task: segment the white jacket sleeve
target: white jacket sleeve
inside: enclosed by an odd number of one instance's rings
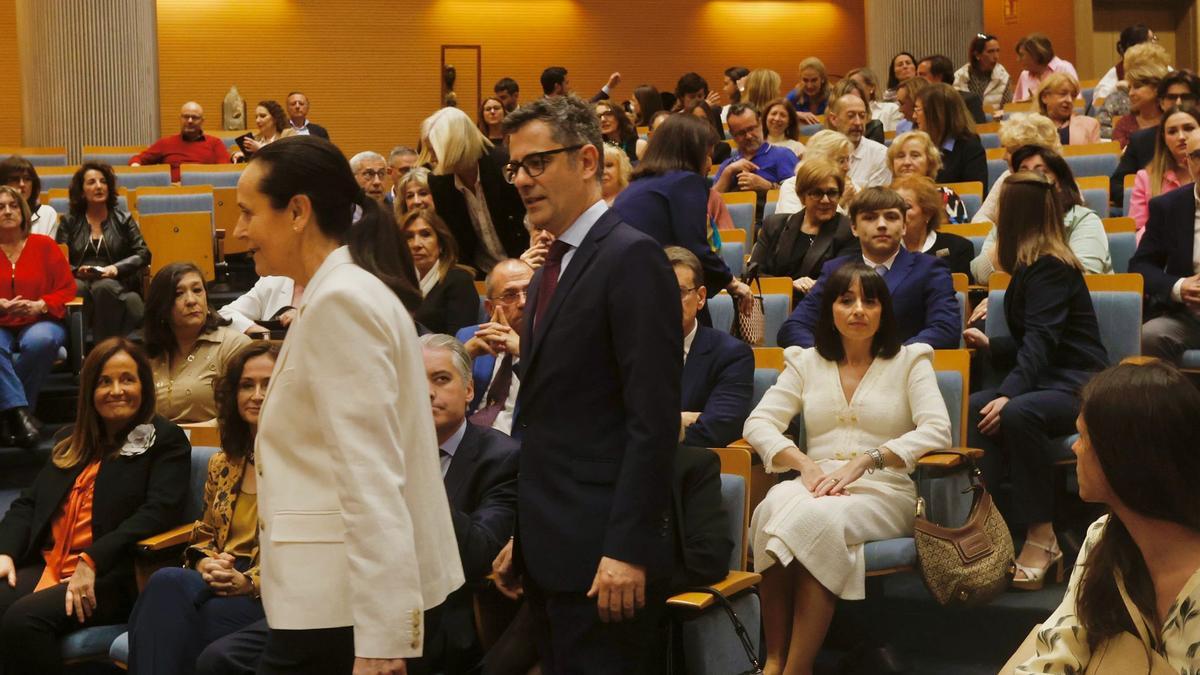
[[[952,447],[951,425],[944,401],[939,389],[932,365],[932,349],[926,345],[908,345],[904,349],[914,354],[908,371],[906,391],[915,429],[881,445],[902,459],[909,474],[915,469],[917,460],[923,455],[931,451]]]
[[[744,437],[761,457],[765,470],[774,473],[788,470],[790,468],[775,466],[772,459],[782,451],[797,446],[782,434],[796,415],[803,412],[804,377],[800,369],[804,348],[790,347],[785,352],[785,367],[774,386],[769,389],[747,419],[743,431]]]

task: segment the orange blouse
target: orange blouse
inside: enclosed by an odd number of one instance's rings
[[[52,521],[50,548],[42,550],[45,568],[34,592],[55,586],[73,575],[82,554],[94,570],[95,565],[82,552],[93,544],[92,519],[95,484],[100,462],[95,460],[81,471],[70,492]]]

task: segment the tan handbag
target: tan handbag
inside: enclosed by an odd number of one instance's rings
[[[938,603],[944,606],[974,606],[986,603],[1007,591],[1015,571],[1013,542],[1006,523],[980,480],[980,473],[966,454],[958,452],[970,465],[971,490],[975,494],[967,522],[960,528],[946,528],[930,521],[924,515],[924,500],[919,498],[914,528],[914,535],[920,572],[925,584]]]
[[[764,303],[757,263],[752,263],[743,276],[743,282],[752,287],[757,285],[757,293],[752,298],[753,302],[750,314],[744,314],[738,311],[736,297],[734,301],[734,318],[731,332],[734,336],[753,347],[762,347],[765,343],[765,322]]]

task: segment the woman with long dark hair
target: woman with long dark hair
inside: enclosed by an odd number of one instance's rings
[[[887,87],[883,97],[883,101],[897,101],[897,93],[900,83],[917,76],[917,63],[915,57],[907,51],[902,51],[895,55],[889,65]]]
[[[1019,674],[1085,672],[1100,647],[1119,637],[1132,641],[1139,659],[1153,660],[1154,671],[1189,673],[1200,670],[1200,616],[1196,611],[1200,597],[1200,492],[1195,489],[1195,477],[1200,474],[1200,416],[1200,393],[1185,375],[1158,360],[1144,364],[1122,363],[1095,376],[1083,390],[1081,410],[1076,422],[1080,435],[1072,447],[1077,459],[1079,494],[1084,501],[1104,504],[1109,512],[1089,528],[1064,599],[1039,630],[1034,656],[1015,668]],[[1148,662],[1138,672],[1150,672]]]
[[[437,454],[437,440],[428,408],[428,384],[411,314],[421,301],[412,259],[390,212],[363,195],[342,152],[328,141],[314,136],[298,136],[273,143],[255,155],[238,181],[238,202],[242,212],[234,235],[247,243],[260,275],[288,275],[306,290],[276,367],[271,395],[263,406],[256,444],[258,480],[263,587],[274,589],[263,598],[268,624],[289,630],[270,630],[259,673],[348,673],[352,668],[399,669],[402,659],[420,654],[419,618],[464,582]],[[351,226],[356,205],[362,216]],[[355,658],[366,649],[374,658]]]
[[[987,187],[988,178],[986,153],[969,113],[959,93],[948,84],[934,83],[921,89],[916,98],[914,113],[917,127],[929,135],[935,147],[940,149],[942,166],[936,177],[938,183],[968,182],[978,182]]]
[[[979,96],[984,104],[997,108],[1001,108],[1012,99],[1012,86],[1009,73],[999,61],[1001,53],[999,40],[995,35],[979,33],[972,38],[968,48],[968,62],[955,72],[953,86],[956,90],[973,93]]]
[[[633,97],[630,101],[634,118],[634,125],[639,126],[649,126],[654,114],[663,109],[661,93],[652,85],[641,85],[635,89]]]
[[[457,265],[457,247],[448,227],[432,209],[419,208],[408,211],[400,220],[399,226],[414,262],[423,299],[421,306],[414,314],[414,319],[429,332],[454,334],[463,327],[477,323],[479,316],[479,297],[475,289],[471,272]]]
[[[600,121],[600,127],[604,142],[621,148],[632,162],[638,161],[640,155],[644,154],[647,141],[638,137],[636,129],[634,125],[621,107],[607,101],[601,101],[595,104],[595,111]]]

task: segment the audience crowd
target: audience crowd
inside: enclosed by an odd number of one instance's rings
[[[1200,77],[1173,64],[1153,32],[1141,24],[1122,31],[1117,62],[1081,104],[1082,83],[1045,34],[1028,34],[1014,46],[1022,68],[1014,77],[999,62],[1003,46],[993,34],[973,37],[960,68],[946,55],[896,54],[883,80],[866,67],[838,76],[813,56],[800,61],[792,83],[768,68],[728,67],[718,90],[692,71],[670,86],[638,85],[623,102],[616,72],[588,102],[574,95],[566,68],[545,68],[540,99],[520,101],[520,84],[505,76],[475,110],[439,108],[422,121],[415,143],[343,157],[298,91],[254,106],[254,129],[229,142],[205,132],[202,106],[183,104],[179,130],[129,158],[130,166],[164,164],[178,183],[182,165],[242,162],[234,238],[246,244],[260,278],[242,296],[217,308],[204,272],[192,260],[154,260],[112,165],[87,161],[71,177],[63,213],[47,203],[36,165],[18,155],[0,161],[0,245],[12,284],[0,291],[0,445],[34,449],[45,438],[37,400],[67,341],[67,306],[80,298],[85,346],[74,424],[55,436],[46,465],[0,520],[0,657],[5,675],[63,672],[58,640],[80,628],[128,623],[128,668],[135,673],[628,673],[664,672],[669,594],[726,576],[732,542],[714,449],[741,444],[779,481],[757,497],[746,543],[760,581],[765,674],[811,673],[839,601],[865,598],[865,543],[912,535],[918,490],[912,476],[923,454],[959,445],[933,368],[935,351],[970,347],[975,367],[964,432],[989,487],[1007,486],[1002,511],[1017,540],[1013,588],[1034,590],[1064,579],[1070,556],[1079,555],[1063,600],[1016,672],[1083,672],[1096,649],[1132,632],[1177,672],[1200,669],[1193,606],[1200,589],[1200,513],[1192,488],[1200,395],[1177,368],[1200,364]],[[1145,282],[1141,359],[1114,367],[1088,279],[1124,268]],[[1129,260],[1120,260],[1066,153],[1111,137],[1124,149],[1104,199],[1124,209],[1124,178],[1138,245]],[[137,541],[188,523],[188,438],[182,430],[216,426],[221,448],[207,460],[200,511],[178,560],[149,574],[136,553]],[[790,280],[789,314],[769,339],[784,349],[778,379],[764,392],[756,383],[756,341],[719,323],[715,300],[731,301],[734,327],[751,324],[763,307],[755,275]],[[1079,498],[1106,506],[1078,551],[1064,538],[1054,474],[1063,438],[1075,432]],[[508,596],[514,618],[485,641],[476,626],[476,593]],[[754,227],[738,235],[725,196],[749,192]],[[994,120],[1004,168],[991,170],[980,124]],[[988,317],[988,296],[964,291],[962,283],[1005,289],[1001,317]],[[730,266],[725,241],[745,241],[745,258]],[[951,230],[974,220],[980,245]]]

